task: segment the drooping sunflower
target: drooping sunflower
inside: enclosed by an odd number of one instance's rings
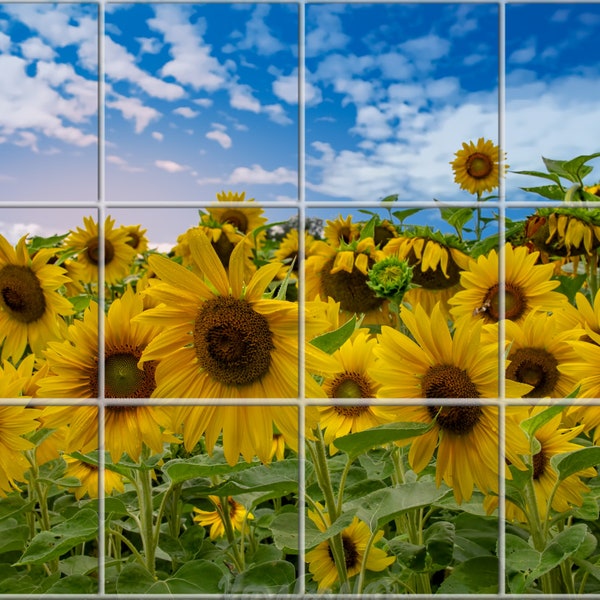
[[[372,238],[366,238],[348,245],[334,247],[324,242],[315,242],[313,255],[307,258],[305,265],[306,283],[306,300],[311,301],[319,298],[326,302],[328,297],[339,303],[343,320],[349,320],[354,314],[359,315],[364,314],[363,324],[391,324],[388,301],[378,296],[368,285],[368,271],[376,261],[385,257],[382,251],[377,249]]]
[[[99,274],[100,250],[100,242],[98,223],[94,221],[93,217],[84,217],[84,229],[79,227],[66,238],[65,243],[67,247],[79,251],[76,260],[71,263],[73,271],[81,282],[97,285]],[[103,229],[104,245],[104,272],[105,282],[109,285],[114,285],[129,273],[131,265],[137,253],[128,242],[130,238],[128,232],[123,228],[115,228],[115,220],[107,215]]]
[[[499,186],[499,148],[490,140],[479,138],[476,144],[471,141],[469,143],[463,142],[462,149],[457,151],[454,160],[450,162],[454,173],[454,180],[463,189],[470,193],[480,195],[484,192],[490,192]]]
[[[530,312],[520,324],[510,321],[505,321],[505,337],[508,348],[506,359],[510,363],[506,369],[507,379],[531,385],[533,389],[525,394],[524,398],[563,398],[569,395],[576,387],[578,381],[560,370],[560,365],[577,360],[577,356],[568,342],[575,340],[579,337],[577,329],[564,330],[560,328],[555,315],[539,312]],[[498,326],[488,328],[487,337],[498,339]]]
[[[442,234],[436,234],[427,229],[421,228],[418,235],[399,237],[389,241],[384,251],[386,255],[394,256],[407,261],[413,267],[412,282],[418,286],[408,291],[404,298],[405,302],[412,306],[421,305],[429,314],[435,305],[439,302],[445,314],[449,317],[449,309],[448,300],[457,292],[463,289],[460,283],[460,273],[467,268],[472,259],[458,248],[453,246]]]
[[[26,236],[22,237],[14,249],[4,237],[0,235],[0,343],[2,343],[2,359],[11,358],[16,362],[21,359],[28,345],[37,356],[41,356],[46,344],[51,340],[59,339],[67,328],[63,317],[73,314],[74,310],[72,304],[57,291],[69,281],[65,269],[47,262],[55,255],[54,249],[41,249],[31,258],[26,245]]]
[[[125,451],[133,460],[138,460],[143,442],[158,454],[165,439],[161,426],[166,418],[160,408],[144,406],[127,406],[126,398],[150,398],[156,386],[155,377],[156,362],[148,361],[138,366],[143,350],[158,333],[158,329],[152,324],[136,322],[135,317],[143,312],[143,302],[141,297],[128,288],[121,298],[114,301],[110,307],[105,322],[104,383],[104,398],[123,399],[123,405],[107,406],[105,410],[106,418],[105,434],[106,438],[106,447],[115,463]],[[54,398],[96,398],[99,392],[98,369],[98,306],[92,302],[80,322],[76,321],[69,329],[65,341],[52,343],[46,351],[50,374],[39,382],[39,396]],[[46,407],[43,417],[54,426],[67,423],[79,412],[95,411],[95,407]],[[88,447],[89,443],[76,436],[78,428],[71,423],[73,430],[69,438],[68,451],[82,448],[72,448],[72,444]]]
[[[192,272],[162,256],[150,256],[150,265],[162,281],[144,291],[165,305],[149,309],[135,319],[164,328],[148,345],[142,355],[141,364],[154,360],[160,361],[156,369],[157,386],[152,397],[177,398],[288,398],[298,396],[298,304],[263,297],[263,293],[282,265],[272,262],[260,268],[249,281],[244,281],[244,265],[243,248],[240,244],[232,254],[228,275],[206,236],[198,234],[190,237],[190,247],[193,259],[210,282],[210,286]],[[307,371],[320,374],[331,369],[334,363],[329,356],[307,344],[306,351]],[[308,392],[322,398],[323,392],[309,375],[306,382]]]
[[[99,472],[98,467],[94,465],[69,456],[64,456],[67,466],[66,476],[79,479],[81,486],[69,488],[70,492],[74,493],[76,499],[79,500],[87,494],[91,498],[99,498]],[[115,491],[123,494],[124,490],[123,479],[121,475],[109,469],[104,469],[104,482],[103,495],[110,496]]]
[[[573,362],[569,362],[559,365],[560,372],[571,378],[578,382],[579,388],[577,393],[577,397],[584,398],[596,398],[600,397],[600,375],[598,372],[598,360],[600,360],[600,334],[585,326],[585,337],[582,339],[568,342],[575,352],[577,359]]]
[[[498,398],[498,344],[496,340],[484,342],[481,335],[483,323],[458,324],[452,336],[449,330],[447,322],[439,305],[435,306],[430,317],[419,305],[411,311],[403,307],[399,316],[415,340],[391,327],[384,327],[374,351],[379,360],[371,370],[373,378],[382,384],[376,395],[381,398]],[[511,381],[506,381],[506,397],[520,397],[531,390],[531,386]]]
[[[374,546],[384,535],[383,530],[377,532],[373,539],[372,544],[367,555],[367,546],[371,537],[371,533],[367,524],[354,516],[352,523],[341,532],[346,569],[348,577],[352,577],[360,572],[363,563],[366,559],[366,570],[380,572],[384,570],[395,561],[395,557],[389,557],[383,549]],[[313,580],[317,582],[319,592],[332,588],[338,580],[338,572],[333,557],[329,542],[324,541],[306,553],[305,559],[309,566],[309,571],[313,576]],[[331,524],[329,514],[309,510],[308,515],[321,531],[325,531]]]
[[[600,245],[600,211],[596,209],[570,208],[548,208],[546,209],[538,209],[535,216],[529,219],[532,224],[529,228],[530,238],[535,247],[553,256],[570,257],[584,254],[589,255],[596,251]]]
[[[457,321],[464,319],[471,322],[481,320],[486,323],[496,323],[500,317],[500,296],[504,293],[505,309],[505,319],[520,323],[531,310],[549,311],[560,309],[567,301],[565,295],[552,291],[560,285],[559,281],[551,280],[555,268],[551,264],[537,265],[538,252],[529,253],[526,247],[513,248],[509,242],[504,247],[505,267],[503,277],[499,270],[499,261],[497,252],[492,248],[487,257],[483,255],[469,264],[468,268],[461,273],[461,284],[465,289],[455,294],[448,302],[452,306],[451,314]]]
[[[210,539],[213,540],[225,535],[225,529],[222,499],[217,496],[209,495],[208,499],[215,505],[216,511],[206,511],[194,507],[193,510],[195,514],[193,521],[204,527],[210,526]],[[248,511],[243,505],[235,500],[231,497],[227,497],[227,509],[229,512],[229,517],[234,530],[241,531],[245,527],[248,520],[254,519],[254,515]]]
[[[499,415],[497,407],[473,404],[460,406],[397,406],[398,421],[433,424],[432,428],[421,436],[397,442],[400,447],[410,444],[408,459],[412,469],[418,473],[429,465],[437,448],[436,473],[436,482],[439,487],[443,481],[451,488],[458,503],[471,498],[475,485],[483,494],[498,493],[499,461]],[[528,451],[529,444],[517,417],[507,409],[507,419],[505,423],[505,451],[507,459],[520,470],[526,468],[520,456]],[[511,477],[507,468],[505,476]]]
[[[29,469],[30,465],[22,452],[34,448],[34,444],[23,437],[36,431],[41,423],[37,420],[40,410],[19,406],[0,406],[0,497],[4,497],[13,490],[19,490],[18,483],[25,481],[25,472]]]

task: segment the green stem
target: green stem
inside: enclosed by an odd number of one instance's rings
[[[138,551],[131,541],[124,536],[118,531],[111,529],[107,531],[118,540],[126,545],[141,565],[147,568],[147,564],[142,555]],[[117,558],[117,552],[115,551],[115,558]],[[115,544],[115,550],[119,545]],[[120,550],[118,554],[120,557]]]
[[[309,442],[308,447],[312,457],[316,475],[319,486],[324,495],[325,501],[331,524],[335,522],[339,516],[326,458],[326,449],[322,431],[319,426],[314,431],[317,438],[314,442]],[[338,533],[330,538],[329,542],[335,565],[338,572],[338,576],[340,583],[340,593],[347,593],[349,590],[348,580],[342,534]]]
[[[147,569],[154,578],[155,576],[155,557],[156,549],[154,531],[152,494],[152,477],[150,468],[138,472],[138,499],[140,511],[140,530]],[[150,450],[144,443],[142,453],[142,465],[150,455]]]
[[[377,533],[377,528],[371,533],[371,534],[365,548],[360,570],[356,590],[356,594],[361,596],[363,588],[367,562],[368,555],[376,537]]]
[[[236,543],[233,526],[231,520],[229,508],[228,497],[226,496],[220,498],[221,509],[217,505],[217,510],[220,514],[221,518],[223,522],[226,535],[233,554],[232,558],[233,558],[236,568],[240,573],[244,571],[245,563],[243,552],[241,553]]]
[[[348,455],[346,464],[342,473],[339,485],[338,493],[337,506],[337,515],[341,514],[342,510],[343,502],[343,494],[346,480],[350,469],[353,462],[353,459]]]

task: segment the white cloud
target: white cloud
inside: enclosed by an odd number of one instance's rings
[[[536,55],[536,47],[534,38],[529,38],[522,47],[517,50],[513,51],[508,58],[508,63],[521,64],[525,64],[531,62]]]
[[[155,131],[151,134],[153,138],[159,141],[161,141],[164,139],[164,135],[162,133]]]
[[[206,98],[198,98],[200,99],[195,99],[192,101],[202,107],[207,108],[212,107],[213,103],[212,99]]]
[[[27,235],[28,237],[37,236],[48,237],[55,234],[56,232],[44,229],[42,226],[37,223],[8,223],[0,221],[0,234],[7,239],[10,244],[15,245],[23,236]]]
[[[428,34],[428,35],[406,41],[399,45],[400,49],[410,58],[419,71],[430,71],[433,67],[434,62],[447,55],[450,48],[450,42],[434,34]]]
[[[258,4],[253,12],[251,17],[247,23],[244,37],[238,44],[239,49],[255,49],[259,55],[269,56],[277,52],[284,50],[285,46],[276,38],[272,34],[264,20],[270,11],[270,6],[266,4]]]
[[[277,104],[270,105],[263,106],[263,111],[267,114],[270,120],[280,125],[288,125],[293,123],[293,120],[288,117],[285,111],[281,105]]]
[[[136,167],[131,165],[124,159],[116,155],[108,155],[106,158],[106,162],[110,164],[114,165],[124,172],[135,173],[141,172],[145,172],[145,169],[141,167]]]
[[[198,116],[199,112],[192,109],[188,107],[179,107],[175,109],[174,108],[173,113],[177,114],[186,118],[193,118],[197,116]]]
[[[135,84],[151,96],[167,100],[174,100],[183,96],[185,92],[183,88],[176,84],[167,82],[153,76],[139,68],[135,63],[135,57],[127,51],[127,49],[113,41],[109,36],[105,36],[105,71],[108,79],[117,81],[122,80],[126,80]]]
[[[170,44],[169,52],[173,58],[162,67],[160,72],[163,77],[172,76],[180,83],[190,85],[198,90],[214,91],[223,87],[230,77],[225,67],[211,54],[211,46],[205,43],[197,26],[190,22],[190,8],[184,5],[176,5],[160,4],[154,5],[155,17],[147,21],[149,27],[161,33],[166,43]]]
[[[279,98],[290,104],[297,104],[298,100],[298,73],[296,68],[293,73],[287,76],[280,76],[274,80],[272,85],[273,93]]]
[[[9,52],[11,44],[11,40],[9,36],[4,33],[0,31],[0,52]]]
[[[29,60],[35,60],[39,59],[46,60],[52,60],[56,55],[53,49],[42,41],[40,38],[32,37],[21,43],[21,50],[24,57]]]
[[[230,89],[230,103],[232,107],[241,110],[246,110],[257,114],[261,112],[261,104],[253,95],[250,87],[246,85],[236,85]]]
[[[272,171],[266,170],[258,164],[254,164],[251,168],[245,167],[238,167],[232,172],[228,179],[228,183],[233,184],[265,184],[269,185],[276,184],[288,184],[297,185],[298,181],[298,176],[296,172],[284,167],[279,167]]]
[[[232,141],[229,135],[221,130],[214,130],[207,133],[205,137],[209,139],[213,140],[219,143],[223,149],[229,149],[232,145]]]
[[[212,178],[209,177],[205,178],[201,178],[196,180],[197,185],[212,185],[217,184],[224,183],[222,179],[220,178]]]
[[[375,140],[382,140],[386,139],[392,135],[393,131],[388,122],[387,116],[375,106],[366,106],[358,109],[356,120],[356,125],[352,128],[352,132],[360,135],[365,138]]]
[[[163,47],[159,40],[155,38],[136,37],[135,39],[140,45],[140,53],[157,54]]]
[[[37,145],[38,138],[35,134],[29,131],[19,131],[19,139],[14,142],[17,146],[24,147],[30,147],[33,152],[38,153],[39,149]]]
[[[147,127],[150,122],[160,117],[160,113],[155,109],[148,106],[144,106],[139,98],[115,95],[116,99],[107,100],[106,104],[108,108],[113,108],[120,111],[125,119],[134,121],[135,125],[135,133],[141,133]]]
[[[307,12],[307,21],[309,25],[305,38],[306,56],[311,57],[322,55],[332,50],[341,49],[345,48],[351,38],[342,31],[342,25],[341,20],[338,15],[344,12],[345,9],[343,5],[330,4],[332,5],[309,5]]]
[[[170,160],[156,160],[154,164],[159,168],[166,171],[170,173],[177,173],[189,170],[189,167]]]

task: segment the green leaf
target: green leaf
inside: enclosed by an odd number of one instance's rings
[[[379,219],[379,216],[374,216],[361,228],[359,240],[363,240],[369,238],[374,238],[375,232],[375,227],[376,223]]]
[[[284,561],[273,561],[253,566],[238,575],[234,581],[231,593],[239,593],[287,594],[293,592],[293,585],[295,581],[295,571],[294,567],[291,563]]]
[[[554,173],[573,182],[577,182],[577,177],[567,167],[569,161],[555,160],[542,157],[542,159],[547,169],[550,173]]]
[[[525,175],[538,177],[543,178],[550,180],[554,182],[561,187],[561,181],[559,176],[555,173],[549,173],[538,171],[511,171],[512,173]]]
[[[287,459],[267,465],[254,466],[244,471],[231,476],[228,481],[214,488],[210,493],[225,496],[229,496],[261,492],[272,492],[271,497],[279,497],[298,491],[298,485],[300,462],[296,459]]]
[[[600,152],[588,155],[580,155],[568,161],[563,162],[562,168],[566,171],[574,175],[576,179],[582,179],[594,169],[588,165],[584,165],[590,160],[600,157]]]
[[[547,423],[563,411],[565,407],[560,405],[552,406],[533,416],[523,421],[520,426],[528,435],[531,439],[539,429],[541,427]]]
[[[549,199],[554,200],[564,200],[564,196],[565,192],[562,188],[556,185],[547,185],[549,186],[528,187],[520,188],[524,191],[535,193]]]
[[[69,233],[65,234],[46,237],[36,236],[32,236],[29,241],[28,245],[30,253],[32,253],[40,249],[45,248],[56,248],[60,246],[62,241],[67,237],[68,237]]]
[[[497,557],[485,556],[471,559],[457,565],[448,578],[444,580],[438,589],[437,593],[442,594],[494,594],[498,592],[499,569]]]
[[[90,304],[91,298],[89,295],[81,295],[77,296],[72,296],[67,298],[71,303],[76,312],[81,312],[86,310]]]
[[[42,531],[34,537],[16,565],[35,564],[40,564],[59,557],[77,545],[95,538],[98,533],[98,514],[90,509],[81,509],[72,518],[55,526],[49,531]]]
[[[335,439],[333,443],[336,447],[352,456],[357,456],[370,449],[396,441],[410,438],[422,435],[431,429],[436,424],[433,422],[428,424],[424,423],[409,422],[405,423],[390,423],[382,425],[366,430],[354,433]]]
[[[298,512],[293,513],[286,513],[278,515],[274,518],[269,527],[272,533],[275,545],[280,550],[282,550],[288,554],[297,553],[299,548],[299,525]],[[307,520],[306,525],[308,529],[309,523],[313,526],[312,521]],[[315,527],[316,532],[320,533]]]
[[[170,593],[175,594],[217,594],[222,592],[220,582],[223,577],[223,572],[218,566],[211,562],[204,560],[196,560],[187,563],[180,568],[174,575],[165,581]]]
[[[151,574],[143,567],[137,563],[133,563],[125,566],[121,571],[117,580],[116,587],[118,594],[135,594],[139,596],[147,592],[155,582]]]
[[[162,468],[163,473],[166,474],[173,483],[180,483],[191,479],[203,477],[209,478],[215,476],[229,475],[256,466],[252,463],[240,462],[233,466],[229,465],[222,455],[215,453],[212,457],[206,454],[202,454],[188,459],[173,459],[164,464]]]
[[[395,202],[398,200],[399,196],[398,194],[393,194],[385,197],[380,201],[383,202]]]
[[[246,564],[259,564],[267,562],[272,562],[280,560],[283,558],[281,549],[279,549],[275,546],[271,544],[258,544],[256,551],[246,556]]]
[[[526,572],[536,568],[540,560],[540,552],[531,547],[526,540],[516,535],[507,533],[505,537],[506,559],[506,567],[510,570]]]
[[[559,275],[556,279],[560,280],[560,285],[554,290],[565,295],[571,304],[575,304],[575,297],[578,292],[580,292],[583,285],[586,280],[587,276],[585,273],[573,276]]]
[[[595,467],[600,464],[600,447],[592,446],[569,453],[560,454],[553,456],[550,460],[552,467],[558,472],[558,480],[562,481],[571,475],[590,467]]]
[[[548,572],[559,565],[566,559],[576,553],[585,541],[587,536],[588,530],[587,526],[581,523],[573,525],[559,533],[555,538],[551,540],[541,554],[540,561],[536,568],[532,570],[527,579],[529,583]]]
[[[424,537],[426,548],[434,564],[443,567],[450,565],[453,559],[455,532],[455,525],[446,521],[439,521],[430,526],[425,532]]]
[[[1,520],[0,525],[0,554],[12,551],[23,551],[24,548],[29,538],[29,527],[23,524],[19,525],[16,519],[12,518]]]
[[[354,315],[350,320],[336,330],[323,334],[312,339],[310,343],[314,346],[327,353],[332,354],[342,346],[351,336],[355,330],[356,326],[356,318]]]
[[[415,209],[407,209],[395,211],[391,214],[395,217],[400,221],[401,225],[405,219],[421,211],[423,209],[417,208]]]
[[[424,572],[427,568],[426,562],[427,554],[427,550],[425,546],[412,544],[402,540],[401,538],[394,538],[387,543],[390,552],[397,556],[399,562],[409,569],[416,572]]]
[[[76,575],[86,575],[98,570],[99,566],[99,562],[97,558],[85,555],[76,555],[74,556],[70,556],[60,561],[59,566],[61,572],[67,576]]]
[[[48,594],[76,594],[80,595],[85,594],[98,594],[98,580],[82,575],[72,575],[65,578],[60,579],[49,588],[45,593]]]
[[[386,488],[372,493],[361,499],[349,502],[345,506],[348,510],[355,509],[358,517],[367,523],[372,531],[381,527],[405,512],[427,506],[435,502],[451,491],[444,485],[438,488],[434,482],[421,480],[414,483],[405,484],[392,488]]]
[[[475,210],[474,208],[463,208],[440,208],[441,218],[456,229],[456,230],[460,232],[464,226],[472,217]]]

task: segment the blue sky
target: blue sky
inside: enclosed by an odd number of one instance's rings
[[[98,46],[98,6],[93,4],[62,4],[58,5],[18,3],[0,5],[0,199],[12,201],[95,201],[98,196],[98,106],[97,100]]]
[[[298,5],[294,3],[254,4],[113,4],[105,2],[106,183],[104,200],[133,202],[212,202],[220,190],[244,191],[259,202],[295,201],[298,197]],[[306,200],[340,202],[344,207],[398,193],[399,204],[432,200],[473,200],[454,183],[450,163],[462,142],[483,137],[498,141],[498,4],[305,3],[305,97]],[[97,196],[97,150],[98,4],[0,4],[0,201],[96,202]],[[600,150],[599,4],[506,4],[506,104],[505,123],[507,161],[512,170],[543,169],[541,155],[561,160]],[[533,200],[517,188],[540,183],[509,172],[506,182],[508,200]],[[164,244],[180,224],[152,223],[147,223],[158,232],[156,242]],[[62,224],[57,212],[37,225],[53,233]],[[28,221],[15,219],[15,232]],[[593,173],[587,182],[596,183],[600,173]],[[134,210],[129,221],[142,222]]]
[[[298,200],[298,9],[296,4],[202,4],[113,4],[107,5],[105,46],[106,66],[106,125],[107,143],[106,200],[111,201],[210,201],[223,189],[242,189],[259,201]]]

